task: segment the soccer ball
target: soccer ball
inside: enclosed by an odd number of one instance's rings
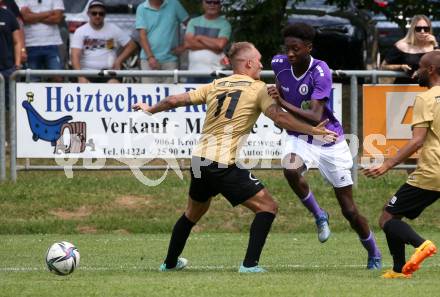
[[[55,243],[47,250],[46,257],[46,263],[49,271],[58,275],[67,275],[72,273],[79,264],[80,260],[80,255],[78,249],[72,244],[68,242],[64,241]]]

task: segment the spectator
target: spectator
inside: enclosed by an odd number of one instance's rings
[[[71,55],[72,65],[75,70],[102,70],[114,68],[116,57],[117,48],[121,46],[125,47],[129,43],[130,39],[120,28],[113,24],[105,22],[105,17],[106,11],[104,3],[98,0],[93,0],[89,5],[88,10],[89,22],[78,28],[75,32],[71,42]],[[120,82],[115,78],[91,78],[79,77],[78,80],[81,83],[96,82],[106,82],[115,83]]]
[[[415,77],[418,67],[419,61],[424,54],[433,50],[439,46],[433,33],[430,19],[424,15],[415,15],[411,21],[410,27],[405,37],[395,43],[386,56],[382,64],[381,68],[386,70],[405,71],[408,75],[408,77],[399,77],[395,79],[394,83],[399,84],[412,84],[417,83],[417,79]]]
[[[19,25],[14,15],[8,10],[4,8],[0,7],[0,74],[4,77],[6,85],[5,92],[6,107],[8,107],[8,84],[9,76],[17,69],[21,68],[21,57],[20,52],[21,46],[19,36]],[[0,4],[4,1],[0,0]]]
[[[17,3],[20,9],[21,14],[25,24],[24,28],[26,47],[28,58],[28,67],[32,69],[47,69],[56,70],[63,69],[60,56],[59,47],[62,43],[58,24],[63,20],[64,5],[62,0],[18,0]],[[55,77],[54,81],[61,81],[61,77]]]
[[[231,26],[224,16],[220,16],[221,8],[221,0],[203,0],[203,6],[204,14],[198,17],[191,19],[188,24],[185,36],[185,47],[189,49],[189,63],[188,70],[208,71],[211,72],[222,69],[221,60],[225,57],[224,50],[230,38],[231,32]],[[212,78],[206,77],[197,77],[193,78],[189,78],[188,82],[195,83],[208,83],[212,81]]]
[[[113,68],[113,69],[117,70],[121,70],[123,68],[122,64],[130,57],[137,53],[138,53],[141,48],[139,31],[135,29],[136,30],[133,30],[131,34],[129,43],[128,43],[117,57],[114,63]]]
[[[18,22],[20,27],[19,32],[19,37],[21,45],[21,50],[20,55],[21,53],[21,61],[22,63],[26,62],[27,58],[27,55],[25,46],[24,27],[24,23],[20,13],[20,11],[17,5],[14,0],[2,0],[4,1],[0,1],[0,6],[7,9],[11,11],[16,18]]]
[[[136,16],[136,28],[140,33],[140,39],[142,48],[141,55],[141,68],[144,70],[170,70],[178,68],[177,58],[176,55],[180,55],[184,50],[184,45],[178,46],[177,31],[180,23],[185,23],[188,18],[188,14],[181,4],[178,0],[146,0],[146,2],[138,6]],[[173,83],[172,78],[165,78],[145,77],[141,79],[143,83]]]

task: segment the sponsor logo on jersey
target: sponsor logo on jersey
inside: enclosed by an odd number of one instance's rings
[[[283,63],[284,61],[284,59],[280,58],[274,58],[273,60],[272,58],[272,63]]]

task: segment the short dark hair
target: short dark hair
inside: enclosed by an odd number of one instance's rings
[[[305,23],[293,23],[286,26],[283,31],[283,36],[284,38],[289,37],[294,37],[300,39],[304,41],[313,42],[314,39],[316,34],[315,29],[311,26]]]

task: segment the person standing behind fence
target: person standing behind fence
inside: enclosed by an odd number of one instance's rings
[[[28,58],[27,62],[30,69],[42,69],[59,70],[64,68],[61,62],[59,47],[62,43],[62,41],[58,25],[63,20],[64,5],[62,0],[18,0],[17,2],[25,24],[24,28],[26,47]],[[54,77],[53,81],[61,81],[61,77]]]
[[[27,61],[27,54],[25,46],[24,27],[24,23],[18,7],[15,1],[13,0],[2,0],[4,1],[0,1],[0,6],[5,8],[12,12],[16,18],[19,24],[20,28],[19,36],[21,44],[21,48],[20,52],[21,56],[21,62],[23,63]]]
[[[428,90],[416,96],[414,107],[412,125],[412,139],[391,158],[386,160],[381,166],[364,169],[364,175],[373,178],[379,177],[418,151],[419,155],[416,170],[408,176],[406,183],[402,185],[384,207],[379,222],[380,226],[385,233],[389,249],[393,259],[393,268],[382,275],[383,278],[410,278],[413,273],[420,268],[421,264],[426,258],[434,255],[438,250],[432,241],[423,238],[412,229],[402,218],[415,219],[429,206],[439,199],[440,195],[440,98],[440,51],[431,51],[423,56],[419,63],[418,82],[421,87],[428,87]],[[405,244],[414,246],[415,250],[409,261],[405,262]]]
[[[147,0],[138,6],[136,14],[136,27],[140,32],[140,40],[142,49],[141,54],[141,66],[142,70],[173,70],[178,68],[178,59],[176,55],[180,55],[184,50],[183,45],[178,46],[178,34],[179,24],[188,20],[188,13],[178,0]],[[146,77],[142,77],[142,83],[172,83],[174,78]]]
[[[382,69],[386,70],[403,71],[407,73],[409,77],[399,77],[395,79],[394,83],[399,84],[413,84],[417,83],[416,75],[415,74],[418,68],[418,64],[421,58],[424,54],[433,50],[439,46],[433,33],[431,21],[426,15],[416,15],[412,18],[410,26],[405,37],[394,44],[387,54],[381,66]]]
[[[71,42],[71,55],[72,65],[75,70],[104,70],[113,68],[116,58],[116,52],[119,46],[126,46],[130,40],[129,36],[118,27],[113,24],[105,22],[105,17],[106,11],[104,3],[98,0],[95,0],[89,3],[88,12],[89,22],[78,28],[75,32]],[[81,83],[94,82],[106,82],[115,83],[120,82],[115,78],[107,78],[79,77],[77,81]]]
[[[15,17],[9,10],[0,7],[0,74],[4,77],[5,83],[5,105],[8,109],[9,95],[8,97],[9,92],[8,83],[10,75],[16,70],[21,68],[21,57],[20,53],[21,45],[20,41],[19,32],[20,27]]]
[[[221,0],[202,0],[203,6],[204,14],[198,17],[191,19],[188,24],[185,36],[185,48],[189,49],[189,64],[188,69],[193,70],[211,72],[222,69],[221,60],[225,58],[224,50],[228,43],[231,33],[231,26],[224,16],[220,16],[221,8]],[[189,83],[207,83],[213,80],[209,77],[190,77],[188,80]]]

